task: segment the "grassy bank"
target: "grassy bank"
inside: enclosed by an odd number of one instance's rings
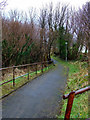
[[[88,76],[87,63],[85,62],[74,61],[70,61],[66,62],[61,60],[57,57],[54,57],[52,58],[58,61],[66,67],[64,68],[68,67],[69,69],[67,84],[65,89],[65,93],[63,94],[69,94],[67,93],[71,92],[71,90],[77,90],[84,87],[88,86]],[[86,92],[84,93],[83,93],[79,95],[75,96],[75,98],[73,104],[71,115],[71,118],[88,118],[88,93],[90,92]],[[63,104],[60,116],[57,117],[59,118],[64,118],[66,108],[67,104],[67,99],[65,100],[63,100]]]
[[[10,82],[3,85],[2,86],[2,95],[0,95],[1,98],[3,96],[18,88],[26,83],[27,83],[33,80],[33,79],[44,73],[47,72],[54,67],[53,64],[50,64],[49,66],[43,69],[43,72],[42,74],[42,71],[40,70],[38,70],[36,75],[36,72],[29,73],[29,81],[28,79],[28,75],[25,75],[21,77],[15,79],[15,85],[13,88],[13,81]],[[3,82],[8,81],[6,80],[2,81],[0,82]]]

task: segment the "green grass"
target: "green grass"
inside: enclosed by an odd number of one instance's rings
[[[74,61],[72,62],[71,61],[67,61],[67,62],[63,60],[60,59],[59,57],[54,57],[54,56],[51,57],[61,63],[61,64],[63,64],[66,69],[67,67],[69,68],[69,76],[72,75],[74,73],[78,72],[80,70],[78,67],[80,66],[78,64],[75,64],[75,62]],[[77,61],[76,62],[77,63]],[[74,64],[75,64],[75,65]]]
[[[80,95],[75,96],[72,109],[71,113],[70,118],[88,118],[88,92],[86,92]],[[64,104],[62,108],[61,115],[58,116],[58,118],[64,118],[65,113],[67,104],[67,100],[64,100],[63,102]]]
[[[54,68],[53,64],[50,65],[46,68],[43,69],[43,73],[42,73],[40,69],[39,71],[38,69],[37,74],[36,76],[36,72],[29,73],[30,78],[28,81],[28,75],[22,76],[24,77],[20,77],[16,79],[15,80],[15,87],[13,87],[13,81],[7,83],[3,85],[2,86],[2,95],[1,93],[0,97],[5,95],[9,93],[15,89],[19,88],[21,86],[26,83],[31,81],[36,77],[37,77],[42,74],[45,72],[49,72],[47,71]],[[7,80],[6,79],[6,81],[7,81]],[[2,82],[3,82],[3,81],[2,80]]]
[[[77,90],[84,87],[88,86],[88,76],[84,76],[88,73],[87,67],[87,63],[86,62],[72,61],[66,61],[68,62],[61,60],[59,59],[61,58],[55,57],[51,57],[56,60],[62,64],[63,64],[66,70],[67,66],[69,69],[68,77],[67,81],[67,85],[65,89],[65,93],[63,94],[67,94],[71,92],[71,90]],[[89,92],[86,92],[75,96],[72,109],[70,117],[73,118],[88,118],[88,96]],[[59,114],[58,118],[64,118],[67,104],[67,99],[62,101],[63,103],[62,109],[60,115]]]

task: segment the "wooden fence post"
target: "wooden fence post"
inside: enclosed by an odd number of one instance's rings
[[[37,63],[36,65],[36,76],[37,74]]]
[[[49,62],[47,62],[47,68],[49,68]]]
[[[47,62],[45,62],[45,67],[47,71]]]
[[[74,98],[75,94],[75,91],[71,91],[73,92],[70,92],[68,99],[67,107],[66,110],[65,115],[65,119],[63,120],[69,120],[70,119],[70,115],[71,111]]]
[[[28,72],[28,81],[29,79],[29,66],[27,66]]]
[[[15,67],[13,65],[13,88],[15,85]]]
[[[42,74],[43,72],[43,63],[41,63],[42,67],[41,71],[42,69]]]

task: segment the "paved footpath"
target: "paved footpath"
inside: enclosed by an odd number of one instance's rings
[[[59,114],[60,108],[61,107],[60,105],[62,102],[62,93],[65,88],[66,81],[67,77],[64,73],[64,67],[58,63],[55,69],[48,71],[50,72],[45,73],[32,81],[19,89],[18,90],[7,97],[3,99],[2,104],[2,114],[3,118],[52,118],[57,117],[55,116]]]

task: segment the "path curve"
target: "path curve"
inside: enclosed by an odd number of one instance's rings
[[[62,101],[62,91],[64,90],[66,82],[67,77],[64,73],[64,67],[58,63],[55,69],[48,71],[50,72],[45,73],[32,81],[21,88],[19,89],[15,92],[10,95],[2,100],[2,117],[5,118],[48,118],[55,118],[58,113],[59,115],[60,105]]]

